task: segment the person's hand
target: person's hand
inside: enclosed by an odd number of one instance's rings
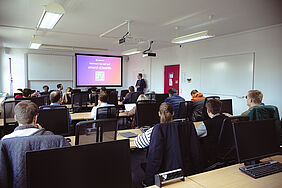
[[[140,88],[140,86],[136,86],[136,88]]]
[[[35,123],[35,127],[39,129],[43,128],[42,127],[41,125],[37,123],[36,125]]]
[[[228,113],[223,113],[223,114],[228,117],[232,117],[234,116]]]

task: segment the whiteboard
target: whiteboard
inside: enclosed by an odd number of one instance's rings
[[[217,57],[200,58],[200,84],[201,92],[208,94],[216,95],[239,96],[245,96],[248,90],[253,89],[254,67],[254,53],[245,53],[247,54],[229,55]]]
[[[27,70],[28,80],[69,80],[73,81],[73,56],[61,55],[57,55],[35,54],[28,54],[27,65]]]

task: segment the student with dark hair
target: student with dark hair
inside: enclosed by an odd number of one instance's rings
[[[52,135],[53,133],[49,131],[47,131],[38,124],[37,125],[38,108],[36,104],[30,101],[26,100],[21,102],[20,102],[16,105],[14,109],[15,115],[15,120],[18,122],[19,126],[15,128],[13,132],[11,134],[5,135],[1,140],[9,138],[26,136],[41,135]]]
[[[173,117],[177,118],[178,116],[178,111],[180,102],[186,101],[185,100],[185,99],[177,95],[177,93],[176,89],[172,88],[168,90],[169,94],[169,97],[165,99],[165,102],[171,103],[172,104],[175,116]]]
[[[174,113],[172,104],[164,102],[164,103],[161,104],[159,110],[160,123],[168,123],[173,121],[173,119]],[[149,128],[146,132],[142,134],[137,136],[134,141],[135,146],[138,148],[145,148],[149,146],[150,144],[150,140],[151,134],[153,130],[154,127]]]
[[[192,98],[191,101],[196,102],[202,100],[206,99],[205,98],[202,93],[198,92],[199,91],[195,89],[193,90],[192,90],[190,94],[191,94]]]
[[[65,94],[64,92],[62,98],[62,102],[65,104],[71,104],[71,96],[72,88],[71,87],[67,87]]]
[[[106,87],[101,87],[100,92],[108,93],[107,92],[107,91]]]
[[[130,86],[128,90],[129,90],[129,93],[127,93],[123,101],[122,102],[123,104],[127,104],[130,100],[132,95],[134,92],[134,86]]]
[[[97,109],[101,107],[111,106],[115,106],[112,104],[108,104],[108,96],[106,92],[100,92],[99,97],[98,105],[93,107],[91,111],[91,118],[92,116],[95,121],[96,117]]]
[[[23,91],[23,98],[30,98],[32,94],[32,90],[28,88],[25,88]]]
[[[137,78],[139,80],[136,81],[136,85],[135,85],[137,89],[137,93],[138,92],[144,93],[144,89],[146,88],[146,83],[144,79],[141,77],[143,77],[142,73],[138,73]]]
[[[49,86],[45,85],[43,87],[43,92],[41,92],[41,95],[48,95],[49,93]]]

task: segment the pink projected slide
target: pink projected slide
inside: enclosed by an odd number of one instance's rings
[[[76,54],[76,64],[77,86],[121,86],[122,84],[122,57],[106,56],[100,56],[86,55]]]

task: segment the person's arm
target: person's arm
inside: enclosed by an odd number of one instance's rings
[[[127,114],[129,115],[127,116],[131,116],[135,115],[136,111],[136,107],[133,107],[130,111],[129,110]]]
[[[137,80],[136,82],[136,86],[135,84],[136,88],[140,88],[140,86],[138,82],[140,80]]]
[[[127,93],[123,101],[121,102],[124,104],[128,103],[128,102],[130,98],[130,95],[132,94]]]
[[[197,127],[196,130],[197,134],[199,137],[203,137],[207,136],[207,131],[206,127],[204,123],[203,123]]]
[[[91,118],[92,116],[95,121],[96,119],[97,107],[93,107],[91,111]]]
[[[62,99],[63,103],[67,103],[68,102],[67,97],[67,93],[63,93]]]
[[[134,140],[134,143],[137,148],[145,148],[149,146],[150,144],[150,139],[153,128],[153,127],[149,129],[144,133],[142,134],[137,136]]]

